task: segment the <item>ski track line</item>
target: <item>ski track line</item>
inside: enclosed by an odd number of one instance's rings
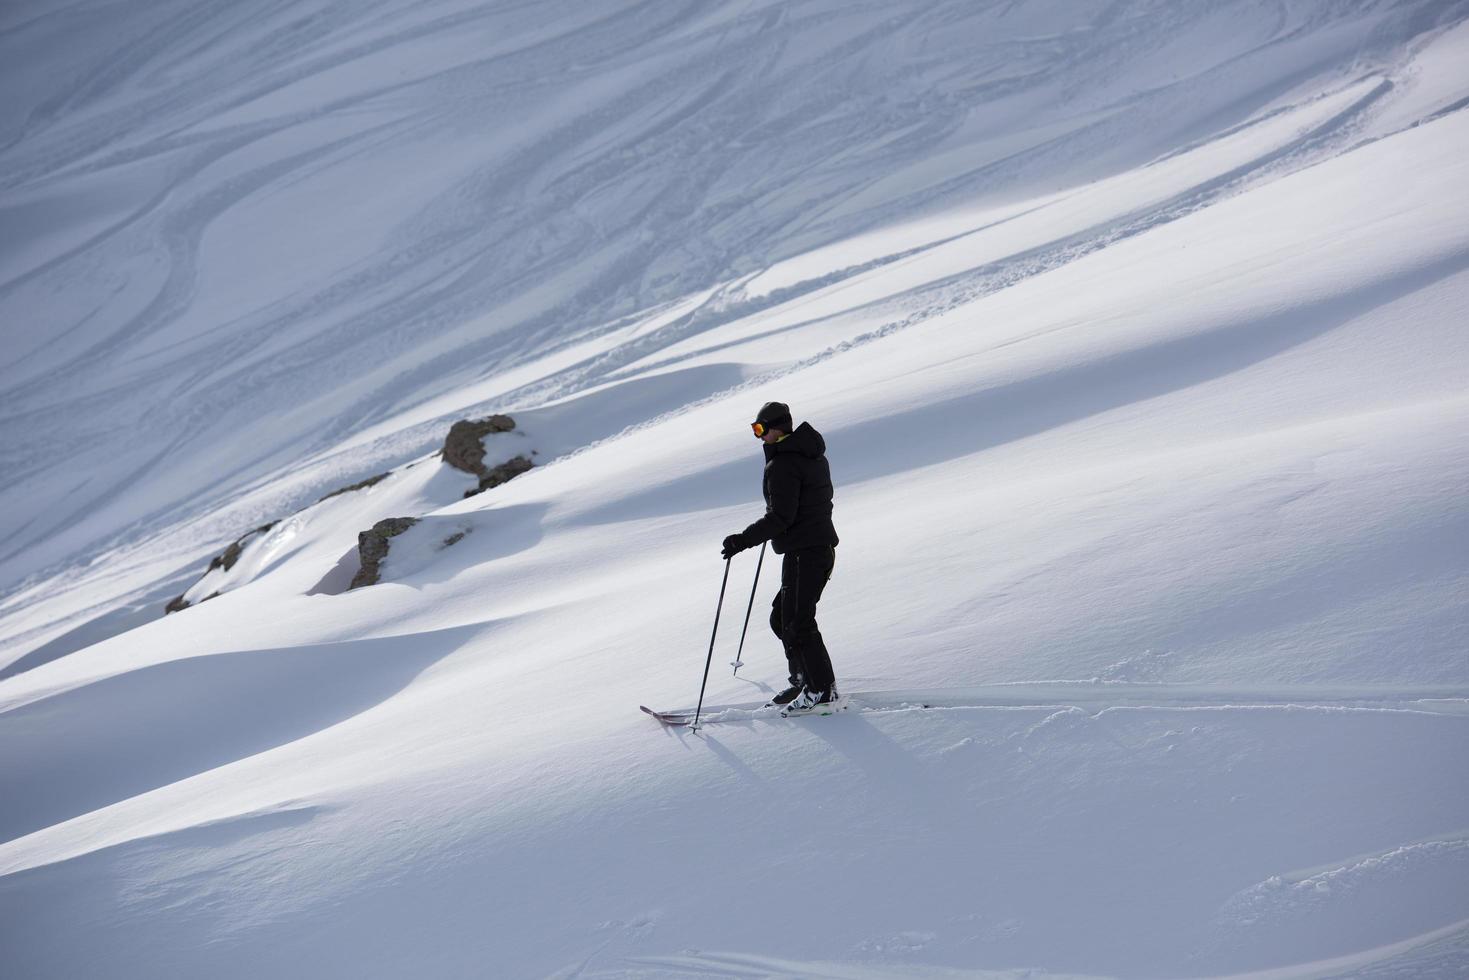
[[[876,302],[895,307],[908,307],[908,312],[876,330],[864,333],[765,375],[633,426],[637,428],[764,384],[891,335],[1001,289],[1060,266],[1106,246],[1196,211],[1275,173],[1306,166],[1350,138],[1362,116],[1391,90],[1392,83],[1387,79],[1336,115],[1290,142],[1249,163],[1186,190],[1171,199],[1136,212],[1121,215],[1033,249],[956,275],[945,281],[925,284]],[[673,126],[690,105],[708,97],[696,93],[667,110],[676,118],[661,115],[653,121],[654,128],[632,133],[618,131],[628,119],[620,107],[652,88],[656,90],[669,75],[658,73],[621,95],[562,121],[563,125],[531,142],[501,167],[488,167],[473,173],[440,198],[457,198],[463,188],[492,177],[520,185],[533,178],[536,166],[550,160],[561,162],[578,153],[591,153],[591,160],[556,172],[552,182],[558,187],[552,203],[615,186],[599,171],[607,156]],[[901,259],[910,252],[880,258],[783,289],[776,295],[736,304],[709,315],[714,302],[723,300],[726,288],[739,288],[742,281],[720,289],[698,310],[671,324],[574,367],[464,411],[483,410],[528,396],[543,402],[567,397],[615,378],[621,369],[661,349],[756,312],[791,301]],[[432,276],[426,265],[443,260],[447,255],[485,236],[470,230],[444,240],[416,241],[410,248],[380,255],[378,260],[330,282],[315,296],[285,308],[290,318],[328,316],[365,281],[389,272],[401,275],[405,258],[409,267]],[[122,335],[168,326],[181,308],[177,305],[188,297],[195,274],[189,240],[196,245],[209,221],[185,220],[184,243],[177,240],[180,218],[199,218],[187,205],[182,214],[156,214],[160,201],[146,204],[148,222],[159,222],[174,232],[162,238],[173,261],[160,295],[124,327]],[[427,84],[495,68],[498,73],[506,63],[519,64],[526,59],[541,66],[546,56],[576,45],[584,33],[631,31],[639,44],[657,43],[657,38],[612,16],[561,36],[454,66],[416,80],[411,84]],[[399,41],[378,36],[345,50],[308,54],[307,63],[290,66],[281,74],[273,73],[264,81],[240,93],[238,80],[221,83],[234,97],[233,105],[242,105],[302,80],[312,78],[393,46]],[[333,153],[339,146],[329,143],[292,158],[279,160],[254,172],[265,178],[241,185],[239,176],[216,188],[204,189],[192,206],[219,215],[250,195],[288,178],[296,168],[309,166],[321,153]],[[367,316],[385,324],[399,321],[408,310],[422,307],[414,320],[420,323],[443,319],[472,302],[457,278],[424,297],[416,287],[378,304]],[[1041,158],[1059,153],[1097,127],[1115,124],[1114,115],[1126,114],[1184,84],[1187,80],[1122,99],[1105,119],[1069,128],[1043,143],[984,165],[980,172],[999,172],[1018,166],[1017,158]],[[218,509],[219,495],[205,495],[163,507],[99,546],[107,549],[142,535],[149,536],[183,516],[204,509]],[[320,359],[318,355],[338,347],[341,337],[329,327],[293,344],[292,366],[264,367],[264,376],[310,370]],[[195,170],[196,174],[211,162],[302,122],[307,116],[293,114],[249,127],[206,159]],[[777,86],[785,76],[839,64],[844,48],[870,41],[884,28],[879,26],[838,49],[786,68],[785,73],[763,83]],[[455,348],[414,369],[432,376],[438,366],[484,353],[486,347],[504,347],[504,334]],[[356,450],[374,458],[400,450],[406,437],[416,445],[442,425],[442,418],[413,427],[419,439],[405,432]],[[582,320],[601,307],[578,308],[574,300],[532,318],[518,332],[523,336],[561,322],[569,311]],[[916,206],[914,201],[907,198],[865,211],[845,223],[858,222],[849,231],[879,223],[887,214]],[[351,92],[309,116],[314,119],[345,106],[365,104],[383,93],[378,89]],[[61,572],[73,563],[65,558],[1,589],[2,596]],[[442,23],[431,18],[415,24],[401,37],[406,40],[431,36],[437,29],[456,26],[460,21],[450,18]],[[1291,39],[1288,30],[1236,53],[1215,70]],[[257,365],[246,365],[219,381],[224,388],[237,381],[259,381],[262,369]],[[744,237],[768,237],[789,222],[789,215],[778,206],[770,228],[763,224]],[[109,342],[82,357],[84,362],[98,362],[113,354],[120,337],[113,331]],[[902,154],[902,162],[920,160],[933,140],[942,138],[942,134],[919,140]],[[92,140],[102,143],[131,134],[131,127],[117,123]],[[919,192],[923,200],[944,200],[954,189],[943,185]],[[55,371],[7,394],[13,396],[41,390]],[[84,165],[84,172],[95,172],[113,165],[108,159],[98,161],[94,154]],[[1234,127],[1182,148],[1179,152],[1203,146],[1234,131]],[[740,40],[752,51],[762,50],[758,32]],[[173,444],[184,444],[199,427],[195,419]],[[92,86],[89,79],[62,99],[68,104],[79,98],[78,92]],[[153,142],[152,146],[177,149],[177,136]],[[252,336],[234,346],[241,351],[255,347],[260,338]],[[153,151],[141,147],[119,152],[130,158]],[[144,115],[159,107],[146,99],[136,112]],[[354,417],[360,425],[364,413],[342,413],[336,421]],[[1368,59],[1367,73],[1351,85],[1373,76],[1373,59]],[[151,51],[137,64],[145,67],[158,56]],[[935,241],[910,250],[917,253],[944,243]],[[528,223],[546,216],[541,211],[525,216]],[[609,439],[601,439],[567,455],[592,448]],[[753,121],[757,118],[748,111],[725,107],[724,112],[742,111]],[[687,64],[671,69],[675,75],[687,73]],[[610,146],[594,146],[610,132]],[[842,199],[840,191],[825,195],[835,203]],[[276,322],[282,310],[276,308],[266,320]],[[57,155],[42,161],[48,167],[56,166]],[[878,127],[872,136],[876,140],[889,131]],[[718,28],[722,34],[734,28],[732,21]],[[216,484],[222,494],[229,494],[223,479]],[[594,246],[605,244],[600,235],[592,235]],[[1014,80],[1003,80],[1003,86],[1025,85]],[[953,179],[973,182],[974,173]],[[329,449],[324,436],[318,440],[320,449]],[[1299,106],[1295,104],[1275,110],[1283,113]],[[133,226],[143,215],[121,223]],[[579,129],[590,126],[591,134],[579,134]],[[158,419],[159,427],[168,428],[167,420]],[[708,161],[708,165],[719,169],[720,161]],[[285,56],[273,57],[278,68]],[[731,57],[724,57],[721,65],[732,64]],[[66,156],[53,146],[51,154]],[[364,404],[371,404],[371,396],[364,396]],[[336,425],[325,427],[334,434]],[[688,17],[679,27],[688,27]],[[218,192],[229,189],[222,199]],[[161,41],[152,47],[162,50]],[[936,5],[929,12],[942,10]]]
[[[1295,687],[1218,689],[1214,690],[1186,687],[1170,690],[1167,686],[1151,685],[1108,690],[1109,685],[1020,685],[975,689],[854,692],[844,696],[845,710],[861,714],[913,711],[952,711],[1002,709],[1031,709],[1082,710],[1095,714],[1113,710],[1241,710],[1284,709],[1322,711],[1399,713],[1408,712],[1469,717],[1469,691],[1440,687],[1359,689]],[[700,724],[790,720],[762,702],[706,705],[700,714]],[[694,708],[659,711],[643,707],[652,716],[665,715],[674,720],[671,727],[680,727],[695,714]]]
[[[1010,980],[1031,976],[1061,980],[1104,980],[1077,973],[1057,974],[1021,969],[954,968],[906,963],[901,965],[785,960],[764,955],[726,951],[690,951],[676,954],[630,956],[623,959],[625,966],[605,967],[593,973],[557,974],[553,976],[587,976],[605,980],[647,980],[697,977],[760,980],[879,980],[898,974],[928,980]],[[1469,918],[1392,943],[1315,961],[1216,976],[1212,980],[1323,980],[1356,978],[1461,977],[1469,942]]]
[[[1332,153],[1352,123],[1392,88],[1385,80],[1341,112],[1293,140],[1245,164],[1185,189],[1164,201],[1120,215],[1052,241],[960,273],[833,314],[790,325],[790,330],[826,319],[889,307],[908,311],[905,315],[806,357],[657,416],[606,439],[595,441],[561,457],[565,459],[627,434],[745,391],[753,390],[938,317],[1027,280],[1062,267],[1099,250],[1181,219],[1259,184],[1309,166]],[[664,349],[746,317],[796,301],[860,275],[984,230],[979,228],[786,287],[767,296],[726,307],[703,321],[698,314],[716,304],[734,284],[721,288],[699,308],[672,323],[564,370],[561,378],[549,377],[504,394],[495,403],[510,402],[534,389],[546,402],[566,398],[616,379],[622,369]],[[709,352],[701,350],[649,364],[648,370],[662,369]],[[993,224],[1002,224],[1025,215],[1018,213]],[[489,410],[488,402],[475,409]]]

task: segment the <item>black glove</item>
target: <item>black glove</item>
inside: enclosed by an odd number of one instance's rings
[[[728,535],[722,542],[722,557],[727,560],[731,558],[736,554],[751,547],[742,533]]]

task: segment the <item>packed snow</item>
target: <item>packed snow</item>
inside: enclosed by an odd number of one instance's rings
[[[0,11],[0,461],[0,968],[6,977],[1460,977],[1469,970],[1469,506],[1469,6],[1450,2],[802,2],[586,4],[296,0],[267,6],[169,0],[155,4],[15,3]],[[827,438],[842,546],[819,616],[849,710],[792,720],[755,707],[784,682],[784,658],[764,622],[779,566],[737,555],[718,620],[702,730],[662,726],[637,708],[690,709],[698,696],[724,568],[718,543],[759,515],[761,456],[747,424],[765,400],[782,399]],[[485,439],[488,464],[533,451],[532,470],[486,492],[436,454],[452,421],[508,413],[518,428]],[[378,584],[349,590],[359,533],[390,516],[418,519],[393,541]],[[749,602],[755,604],[738,676],[731,669]]]

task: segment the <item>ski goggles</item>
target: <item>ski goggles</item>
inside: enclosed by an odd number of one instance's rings
[[[762,438],[769,431],[769,427],[758,421],[751,424],[751,426],[753,433],[756,438]]]

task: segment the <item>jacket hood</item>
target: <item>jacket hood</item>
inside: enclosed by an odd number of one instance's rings
[[[791,435],[779,442],[767,447],[767,458],[773,457],[776,453],[795,453],[812,458],[819,458],[823,456],[826,448],[824,440],[820,433],[807,422],[802,422]]]

